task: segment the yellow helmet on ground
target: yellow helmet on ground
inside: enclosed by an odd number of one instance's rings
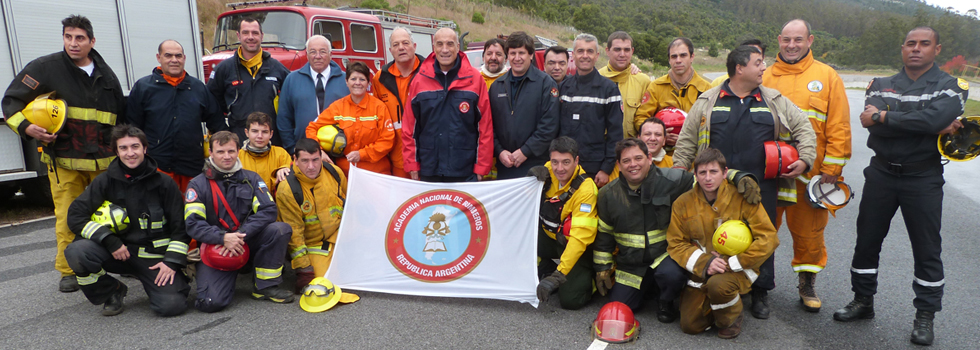
[[[91,219],[93,222],[106,227],[112,232],[117,234],[127,229],[130,222],[127,211],[125,208],[105,200],[104,203],[92,214]]]
[[[336,286],[324,277],[315,277],[303,290],[300,299],[300,305],[303,310],[308,312],[315,313],[326,311],[333,307],[340,301],[342,293],[341,288]]]
[[[317,132],[317,138],[322,149],[328,153],[332,157],[338,158],[343,157],[343,153],[347,143],[346,136],[341,128],[336,125],[327,125],[320,128]]]
[[[938,148],[942,156],[952,161],[968,161],[973,159],[980,155],[980,116],[971,116],[960,119],[963,127],[951,134],[942,134],[938,139]]]
[[[58,99],[51,99],[50,96],[54,93],[49,93],[40,96],[28,104],[22,111],[26,119],[33,124],[43,128],[50,134],[57,134],[65,123],[66,119],[67,106],[64,100]]]
[[[712,242],[714,250],[724,255],[731,256],[737,255],[745,251],[751,243],[752,239],[752,235],[748,226],[742,220],[728,220],[719,226],[713,234]]]

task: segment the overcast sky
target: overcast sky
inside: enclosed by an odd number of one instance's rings
[[[971,9],[975,9],[980,10],[980,2],[973,0],[926,0],[927,3],[945,8],[946,7],[953,7],[961,13],[965,14],[967,10]]]

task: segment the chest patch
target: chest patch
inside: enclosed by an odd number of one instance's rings
[[[813,80],[807,84],[807,89],[812,92],[818,92],[822,91],[823,87],[823,83],[817,80]]]
[[[309,214],[312,210],[313,207],[311,202],[307,200],[306,201],[305,200],[301,206],[301,209],[304,214]]]
[[[470,109],[470,105],[468,102],[464,101],[465,102],[461,102],[459,106],[459,111],[462,113],[467,113]]]

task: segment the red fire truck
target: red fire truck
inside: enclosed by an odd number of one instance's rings
[[[239,45],[236,33],[241,20],[246,17],[256,18],[261,23],[264,36],[262,45],[265,50],[291,70],[297,70],[308,62],[304,44],[311,35],[323,35],[332,42],[332,59],[344,68],[351,60],[364,62],[375,72],[392,57],[385,48],[392,30],[397,27],[405,27],[409,29],[417,46],[417,53],[426,57],[431,51],[431,37],[440,27],[456,28],[453,22],[420,17],[388,11],[356,8],[343,8],[333,9],[305,5],[305,0],[302,4],[282,6],[256,6],[287,2],[287,0],[267,0],[227,4],[233,9],[219,15],[216,25],[212,52],[203,58],[204,74],[207,79],[211,78],[215,66],[223,60],[233,56]]]

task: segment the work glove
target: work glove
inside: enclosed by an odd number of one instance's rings
[[[595,283],[596,281],[596,287],[599,292],[601,296],[606,296],[609,291],[613,285],[613,270],[609,270],[601,271],[596,273]]]
[[[538,180],[544,182],[548,180],[550,176],[548,169],[544,166],[536,166],[529,169],[527,176],[534,177]]]
[[[549,296],[553,293],[558,289],[560,285],[564,284],[567,280],[565,275],[559,271],[555,271],[554,273],[540,281],[537,287],[537,295],[538,299],[544,302],[548,300]]]
[[[310,284],[315,277],[314,270],[312,266],[301,268],[295,270],[296,274],[296,294],[302,294],[302,290],[308,285]]]
[[[733,170],[734,174],[730,178],[733,183],[736,184],[738,193],[742,194],[744,199],[750,204],[759,204],[761,201],[761,197],[760,188],[754,175],[748,172]]]

